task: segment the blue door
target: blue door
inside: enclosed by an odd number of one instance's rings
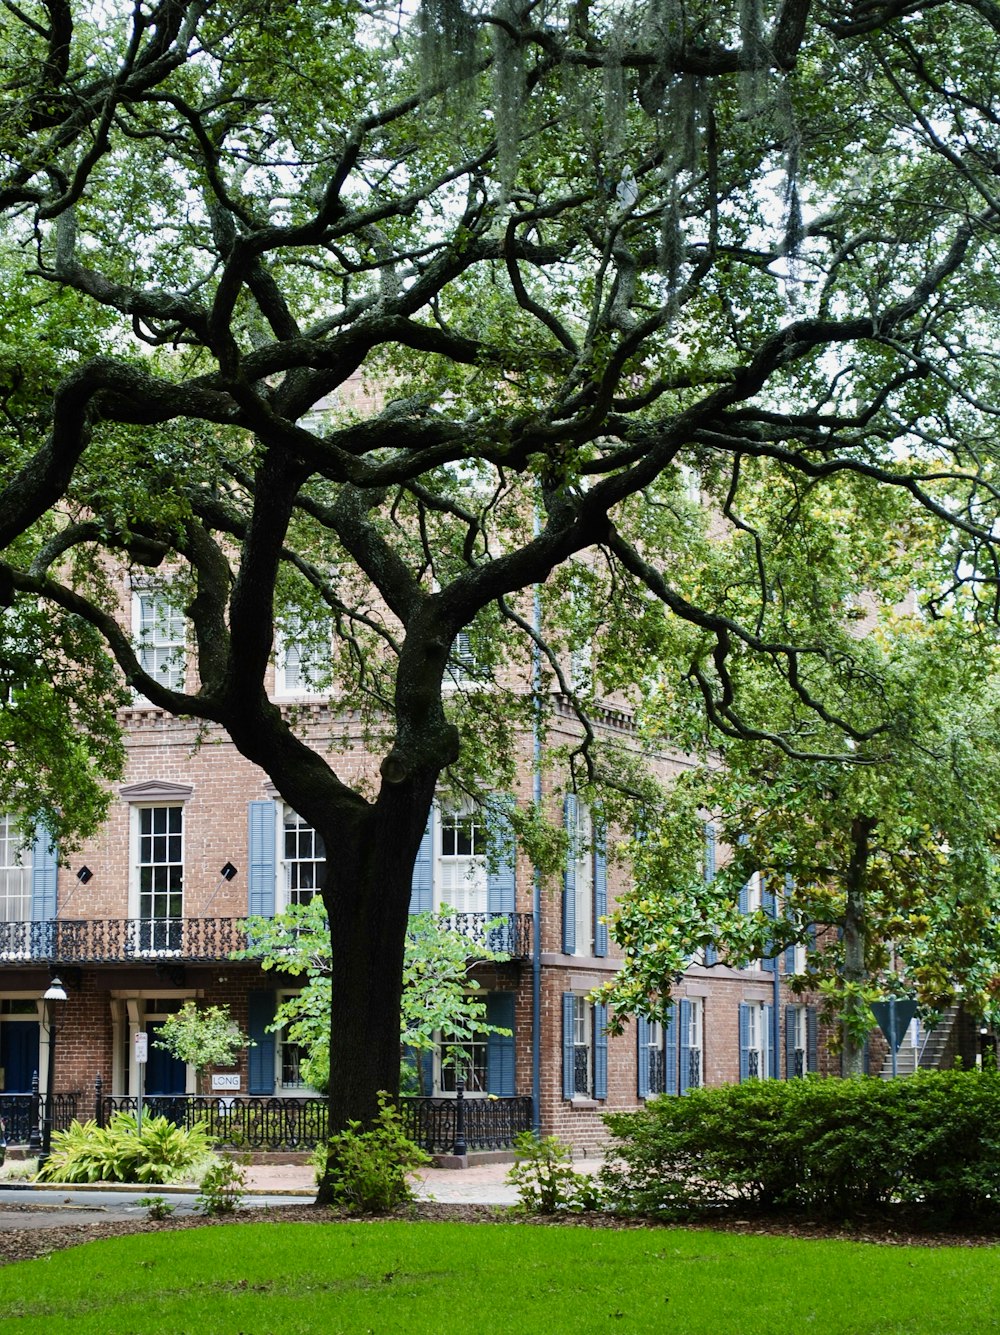
[[[11,1019],[0,1023],[0,1067],[4,1072],[2,1089],[6,1093],[30,1093],[33,1074],[39,1069],[39,1026],[37,1021]]]
[[[155,1044],[162,1022],[148,1021],[146,1027],[149,1038],[148,1057],[145,1075],[145,1092],[147,1096],[162,1095],[184,1095],[186,1084],[186,1064]]]

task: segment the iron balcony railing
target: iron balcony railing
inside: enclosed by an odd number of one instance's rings
[[[40,961],[62,965],[109,964],[140,961],[161,962],[223,962],[248,946],[242,918],[160,918],[96,919],[57,919],[35,922],[0,922],[0,965]],[[445,921],[474,944],[520,959],[530,956],[532,945],[532,920],[530,914],[455,913]]]

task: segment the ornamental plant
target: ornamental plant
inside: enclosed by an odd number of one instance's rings
[[[179,1011],[167,1017],[153,1045],[169,1052],[172,1056],[195,1067],[200,1091],[204,1072],[210,1066],[234,1066],[240,1052],[253,1044],[240,1029],[225,1006],[198,1007],[194,1001],[187,1000]]]

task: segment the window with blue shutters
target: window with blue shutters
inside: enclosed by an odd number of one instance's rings
[[[53,915],[47,913],[36,916],[35,909],[44,910],[47,895],[41,886],[36,897],[35,857],[33,849],[25,844],[14,817],[6,813],[0,813],[0,922],[13,923],[42,920]],[[41,830],[38,837],[47,844],[45,833]]]
[[[815,1008],[801,1005],[790,1005],[785,1007],[785,1078],[799,1077],[818,1071],[818,1032],[817,1013]]]
[[[562,997],[563,1081],[563,1095],[565,1099],[583,1098],[606,1099],[608,1050],[607,1029],[607,1007],[603,1005],[591,1005],[586,997],[566,992]]]
[[[272,917],[275,912],[276,864],[276,803],[272,801],[250,801],[248,811],[248,910],[251,915],[267,917]]]
[[[487,1020],[491,1025],[510,1030],[509,1034],[490,1033],[487,1042],[487,1093],[503,1097],[513,1097],[516,1091],[515,1046],[515,997],[514,993],[494,992],[486,996]]]
[[[758,1002],[746,1002],[739,1005],[739,1034],[740,1080],[774,1078],[776,1074],[775,1067],[775,1056],[771,1042],[771,1024],[772,1008],[770,1004]]]
[[[434,902],[434,811],[432,807],[415,859],[411,879],[410,913],[432,912],[436,906]]]
[[[679,1092],[683,1094],[689,1089],[701,1087],[703,1080],[703,1004],[700,998],[683,998],[674,1006],[677,1014],[679,1049]]]
[[[45,922],[55,919],[57,911],[58,854],[50,835],[43,829],[39,829],[28,859],[31,871],[31,920],[37,922]]]

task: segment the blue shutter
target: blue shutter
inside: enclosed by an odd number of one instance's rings
[[[676,1003],[671,1005],[668,1013],[665,1027],[664,1060],[665,1077],[664,1086],[665,1093],[669,1095],[678,1095],[678,1007]]]
[[[775,892],[762,884],[761,900],[763,913],[773,921],[776,916],[777,908]],[[775,973],[778,968],[778,957],[773,955],[765,958],[761,961],[761,968],[766,972]],[[773,938],[769,949],[773,949]]]
[[[749,1004],[741,1003],[739,1007],[739,1069],[741,1082],[749,1080],[749,1033],[750,1029]]]
[[[409,909],[411,914],[433,911],[437,907],[433,900],[433,820],[434,812],[433,807],[428,815],[427,823],[414,862],[411,880],[411,895]]]
[[[487,910],[489,915],[496,916],[515,913],[516,904],[516,881],[515,877],[516,849],[512,822],[506,809],[507,799],[494,797],[489,804],[498,850],[498,859],[496,869],[487,873]]]
[[[594,830],[593,883],[594,955],[598,957],[605,957],[608,953],[608,925],[599,920],[608,913],[607,894],[607,876],[606,831],[601,827]]]
[[[645,1016],[639,1015],[636,1022],[637,1044],[637,1093],[639,1098],[647,1098],[650,1094],[649,1069],[649,1034],[650,1028],[649,1021]]]
[[[761,1022],[763,1030],[762,1035],[762,1047],[764,1047],[766,1035],[766,1046],[764,1050],[766,1054],[766,1062],[761,1073],[763,1078],[774,1079],[776,1074],[775,1068],[777,1057],[773,1028],[774,1010],[772,1003],[765,1003],[762,1007]]]
[[[806,1011],[807,1035],[806,1070],[812,1073],[818,1072],[818,1015],[815,1007],[808,1007]]]
[[[514,1039],[515,997],[513,993],[497,992],[486,995],[486,1022],[512,1030],[510,1035],[488,1033],[487,1044],[487,1093],[509,1097],[515,1095],[515,1043]]]
[[[562,997],[562,1032],[563,1054],[563,1099],[572,1099],[575,1093],[574,1054],[574,993],[564,993]]]
[[[272,917],[275,912],[276,858],[275,840],[276,804],[271,800],[250,801],[248,813],[249,821],[248,845],[249,863],[248,886],[248,911],[251,915]]]
[[[268,1026],[273,1023],[276,1006],[274,993],[270,991],[251,991],[248,995],[248,1033],[253,1045],[248,1050],[248,1074],[249,1094],[273,1096],[275,1080],[275,1035],[266,1031]]]
[[[32,881],[31,920],[35,922],[48,921],[56,917],[57,903],[58,854],[50,834],[43,826],[37,831],[32,850]]]
[[[745,914],[749,912],[749,894],[750,892],[749,883],[745,883],[739,892],[738,899],[738,907],[740,912]],[[738,840],[738,844],[742,846],[748,843],[748,837],[744,834],[739,836]]]
[[[574,954],[576,950],[575,897],[576,890],[575,875],[577,800],[575,794],[567,793],[564,802],[564,827],[568,835],[566,861],[562,901],[562,952],[568,954]]]
[[[593,1027],[594,1095],[595,1099],[607,1099],[607,1078],[608,1044],[606,1028],[607,1024],[607,1006],[603,1004],[595,1004],[593,1008]]]
[[[689,1077],[691,1048],[690,1043],[690,1029],[691,1005],[688,1000],[682,999],[679,1003],[679,1026],[680,1030],[679,1055],[679,1093],[685,1094],[690,1084]]]
[[[785,1079],[792,1079],[795,1073],[795,1019],[797,1007],[790,1005],[786,1005],[785,1010]]]
[[[716,873],[716,835],[715,828],[712,822],[706,821],[704,825],[704,877],[706,884],[711,884],[714,880]],[[706,966],[714,966],[718,960],[718,952],[715,944],[708,944],[705,949],[704,956]]]

